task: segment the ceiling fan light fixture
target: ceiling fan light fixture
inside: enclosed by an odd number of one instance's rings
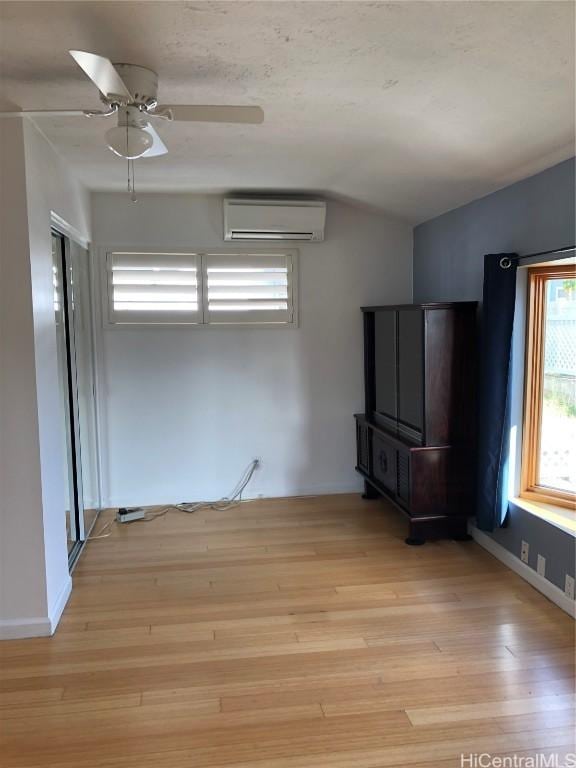
[[[126,159],[135,159],[144,155],[152,146],[153,142],[153,138],[148,132],[141,128],[130,126],[115,126],[107,131],[105,136],[108,147],[112,151],[117,155]]]

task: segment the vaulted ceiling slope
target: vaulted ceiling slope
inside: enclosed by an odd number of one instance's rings
[[[168,191],[291,190],[330,193],[368,204],[417,223],[552,165],[574,154],[574,4],[570,2],[197,2],[4,2],[0,3],[1,108],[99,108],[98,94],[67,53],[70,48],[98,52],[114,61],[141,64],[159,72],[161,101],[170,103],[262,105],[267,119],[262,126],[162,123],[156,127],[171,151],[167,156],[136,161],[136,181],[141,190]],[[106,149],[103,136],[110,122],[62,116],[37,120],[39,127],[90,189],[123,190],[127,181],[125,163]]]

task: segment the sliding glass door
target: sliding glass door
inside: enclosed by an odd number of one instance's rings
[[[65,425],[64,434],[62,477],[65,491],[65,511],[67,524],[69,560],[72,565],[80,553],[82,546],[94,524],[100,508],[94,365],[89,258],[86,250],[55,230],[52,235],[54,291],[54,308],[56,325],[59,378],[59,391]]]

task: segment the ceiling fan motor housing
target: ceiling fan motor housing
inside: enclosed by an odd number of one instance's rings
[[[146,109],[153,108],[157,103],[158,79],[157,73],[150,69],[136,65],[119,63],[121,64],[113,64],[120,77],[126,85],[132,96],[131,106],[146,108]],[[102,95],[101,98],[103,102],[109,105],[116,102],[116,100]]]
[[[135,106],[129,106],[125,107],[120,107],[117,111],[117,126],[126,126],[138,128],[143,128],[149,124],[150,120],[146,112]]]

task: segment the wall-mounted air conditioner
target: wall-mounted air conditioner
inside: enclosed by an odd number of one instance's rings
[[[224,199],[224,239],[228,241],[251,240],[294,240],[316,242],[324,240],[326,203],[322,201],[291,200],[239,199]]]

